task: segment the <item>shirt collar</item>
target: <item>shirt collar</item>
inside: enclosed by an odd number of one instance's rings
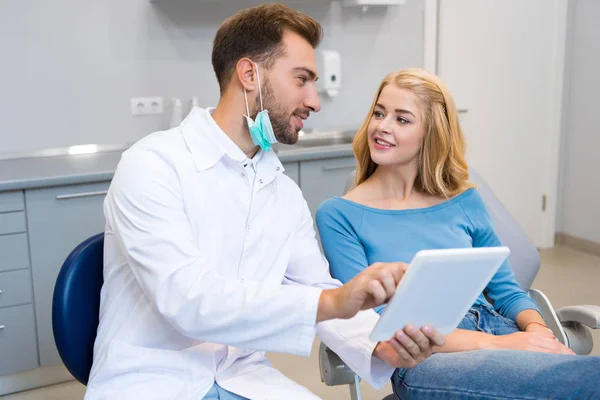
[[[241,164],[252,162],[264,175],[265,183],[274,179],[276,175],[285,171],[277,156],[272,150],[268,151],[259,150],[251,161],[240,148],[225,134],[212,117],[213,108],[203,109],[195,106],[187,117],[182,122],[180,126],[184,139],[192,155],[196,168],[200,171],[208,169],[214,166],[225,156]]]

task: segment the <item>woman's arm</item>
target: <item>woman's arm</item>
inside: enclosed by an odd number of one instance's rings
[[[493,335],[481,332],[461,329],[456,329],[454,332],[446,336],[446,343],[442,346],[433,348],[433,353],[448,353],[475,350],[481,350],[495,348],[496,344],[496,337]]]
[[[338,199],[332,198],[320,205],[316,212],[315,219],[322,246],[331,276],[343,284],[347,283],[369,266],[369,262],[366,255],[365,250],[359,238],[358,233],[362,220],[362,211],[354,207],[346,208]],[[374,310],[379,313],[385,306],[378,306]]]
[[[518,326],[522,331],[531,332],[536,332],[545,333],[554,336],[553,332],[547,327],[540,313],[535,310],[528,309],[523,311],[518,314],[515,321]]]
[[[506,335],[496,336],[476,331],[456,329],[452,334],[446,336],[446,345],[432,348],[434,353],[445,353],[475,350],[507,349],[540,352],[559,354],[569,354],[573,356],[574,352],[556,340],[553,335],[549,335],[544,332],[533,332],[528,330],[527,332],[518,332]]]
[[[434,347],[433,352],[448,353],[475,350],[513,348],[523,341],[514,337],[506,340],[493,335],[481,332],[461,329],[457,329],[451,334],[446,336],[446,343],[440,347]],[[526,332],[536,332],[540,334],[554,338],[552,331],[546,327],[541,315],[537,311],[528,309],[521,312],[517,317],[516,322],[520,329]]]
[[[365,251],[359,239],[357,231],[359,229],[362,218],[362,212],[358,209],[341,209],[340,205],[336,199],[330,199],[322,204],[318,209],[316,213],[315,219],[322,245],[323,251],[329,264],[330,270],[332,277],[340,281],[344,284],[351,280],[363,270],[369,266]]]
[[[492,336],[484,340],[484,345],[488,348],[512,349],[548,352],[562,354],[574,354],[571,350],[556,341],[550,330],[546,328],[537,305],[520,286],[508,261],[506,261],[499,269],[486,288],[486,293],[493,303],[494,308],[505,317],[516,322],[520,329],[526,331],[500,336]],[[475,190],[472,195],[465,198],[461,203],[464,212],[470,224],[470,232],[474,247],[493,247],[502,245],[493,226],[493,222],[479,193]]]
[[[518,315],[527,310],[531,310],[536,311],[539,315],[539,310],[536,304],[520,286],[516,280],[515,275],[510,264],[507,259],[498,270],[486,287],[485,292],[492,302],[495,309],[503,316],[515,322]],[[461,201],[461,205],[468,220],[470,232],[473,247],[494,247],[503,246],[494,228],[492,220],[482,199],[478,191],[474,191],[471,195],[466,197]]]

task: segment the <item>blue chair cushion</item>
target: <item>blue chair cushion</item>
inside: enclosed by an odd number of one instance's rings
[[[103,281],[103,255],[104,233],[100,233],[89,238],[77,246],[69,255],[63,264],[60,271],[54,288],[52,310],[53,333],[58,351],[65,366],[76,379],[83,384],[87,384],[93,360],[93,348],[99,321],[100,294]]]

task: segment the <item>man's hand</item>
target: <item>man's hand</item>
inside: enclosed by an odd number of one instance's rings
[[[425,326],[420,329],[412,325],[407,325],[404,329],[397,332],[391,340],[384,342],[379,342],[375,348],[373,355],[395,368],[412,368],[416,366],[431,355],[433,346],[443,346],[445,342],[444,336],[430,327]]]
[[[559,354],[568,354],[575,355],[573,351],[556,340],[553,334],[549,334],[546,332],[517,332],[508,335],[500,336],[494,336],[492,348],[501,349],[507,349],[531,351]]]
[[[359,311],[369,309],[386,303],[394,293],[397,286],[405,272],[408,265],[404,263],[375,263],[364,270],[347,283],[340,288],[334,289],[324,290],[321,295],[319,302],[317,318],[317,322],[338,318],[347,319],[354,317]]]

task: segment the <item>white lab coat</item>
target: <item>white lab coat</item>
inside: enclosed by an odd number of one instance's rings
[[[309,356],[315,333],[364,379],[376,388],[383,387],[394,370],[371,355],[375,345],[368,336],[378,317],[374,311],[363,311],[352,320],[334,320],[316,324],[317,304],[322,289],[340,286],[339,282],[331,278],[326,261],[321,254],[316,239],[310,212],[298,186],[283,173],[283,166],[273,152],[260,152],[252,161],[225,135],[211,117],[212,109],[195,108],[179,127],[146,136],[123,154],[104,204],[106,218],[104,260],[104,284],[101,296],[100,323],[94,349],[94,360],[85,400],[106,399],[202,399],[215,381],[224,389],[251,399],[307,399],[317,397],[273,368],[265,357],[266,351]]]

